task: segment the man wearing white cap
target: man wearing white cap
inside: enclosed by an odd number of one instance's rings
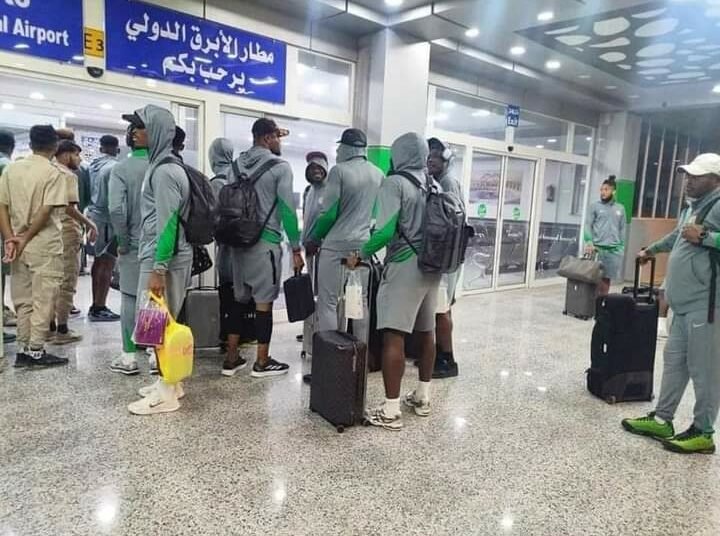
[[[714,427],[720,408],[720,296],[717,278],[720,268],[720,163],[720,155],[708,153],[700,155],[690,164],[678,168],[687,175],[686,194],[690,205],[683,213],[675,230],[639,253],[640,258],[646,260],[659,253],[670,252],[666,282],[666,297],[674,316],[664,354],[664,367],[661,391],[655,411],[644,417],[624,420],[622,424],[627,431],[661,440],[665,448],[674,452],[711,454],[715,452]],[[672,421],[690,379],[692,380],[696,399],[693,424],[687,431],[676,435]]]

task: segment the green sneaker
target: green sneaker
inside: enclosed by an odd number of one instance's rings
[[[712,434],[704,433],[693,425],[688,430],[669,439],[662,440],[663,446],[670,451],[683,454],[692,454],[696,453],[703,454],[714,454],[716,450]]]
[[[645,436],[657,439],[671,439],[674,435],[674,428],[671,422],[667,422],[664,424],[659,423],[655,418],[655,412],[651,412],[646,416],[633,419],[624,419],[621,424],[625,430],[633,434]]]

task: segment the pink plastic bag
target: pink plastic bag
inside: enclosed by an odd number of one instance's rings
[[[168,321],[168,312],[163,300],[152,293],[147,293],[143,292],[143,306],[139,309],[137,314],[133,337],[133,341],[138,345],[143,346],[162,346],[165,329]]]

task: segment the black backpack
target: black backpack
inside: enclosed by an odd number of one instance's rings
[[[219,193],[217,215],[215,221],[215,239],[221,244],[241,248],[248,248],[256,244],[260,239],[262,232],[274,211],[277,205],[277,198],[264,220],[261,221],[259,213],[259,201],[255,187],[258,180],[267,172],[283,161],[279,159],[271,159],[264,163],[250,175],[240,170],[236,160],[232,165],[236,181],[224,185]]]
[[[710,289],[708,311],[708,323],[714,323],[715,317],[717,286],[717,279],[719,274],[720,262],[720,250],[712,247],[702,246],[708,251],[710,258],[711,275],[710,282]],[[703,225],[706,218],[711,211],[718,202],[720,198],[717,198],[697,213],[695,220],[695,225]]]
[[[435,185],[427,183],[423,185],[415,176],[410,173],[401,171],[394,171],[390,173],[399,175],[407,179],[426,195],[426,204],[423,217],[423,240],[419,252],[400,229],[400,234],[417,255],[418,266],[423,273],[454,273],[463,262],[469,238],[474,235],[474,230],[466,224],[466,213],[461,201],[453,194],[440,191]]]
[[[202,172],[186,164],[174,156],[169,156],[160,161],[158,166],[170,163],[175,163],[183,168],[188,178],[190,188],[189,207],[186,219],[179,217],[185,232],[186,240],[193,246],[202,246],[211,243],[214,238],[214,221],[217,204],[217,200],[209,180]]]

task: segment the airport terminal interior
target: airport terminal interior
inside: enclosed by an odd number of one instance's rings
[[[272,357],[289,365],[288,375],[251,378],[252,363],[232,377],[222,376],[221,341],[195,350],[194,369],[178,411],[141,417],[127,411],[140,389],[156,382],[144,353],[139,360],[140,374],[124,376],[109,368],[124,347],[119,322],[91,322],[93,256],[85,257],[69,327],[83,337],[78,343],[46,348],[70,363],[50,368],[13,366],[19,345],[5,339],[0,385],[0,536],[128,535],[320,535],[717,536],[720,532],[720,457],[670,452],[665,442],[628,434],[620,421],[652,412],[660,394],[667,339],[659,336],[647,371],[653,396],[631,402],[591,395],[587,383],[597,322],[567,314],[568,281],[558,273],[565,258],[583,256],[603,182],[615,175],[615,204],[625,211],[623,245],[612,293],[634,286],[636,253],[672,231],[689,202],[683,166],[703,154],[720,152],[720,0],[7,0],[0,4],[0,130],[15,136],[14,162],[32,155],[29,131],[36,124],[71,129],[86,164],[99,156],[103,135],[120,138],[120,161],[128,158],[125,115],[151,104],[167,109],[186,134],[183,161],[213,178],[208,149],[215,138],[228,138],[236,156],[253,146],[252,124],[263,117],[290,131],[280,144],[293,175],[293,202],[302,225],[307,153],[323,151],[332,169],[344,130],[355,127],[366,133],[366,159],[387,174],[392,168],[392,142],[407,131],[443,141],[449,171],[459,182],[468,225],[473,229],[458,276],[452,315],[457,376],[432,379],[430,415],[423,418],[404,406],[400,432],[359,424],[339,431],[310,407],[311,356],[303,356],[303,322],[290,322],[283,291],[273,305]],[[693,424],[696,391],[689,385],[674,419],[676,433]],[[386,400],[382,371],[367,373],[366,406]],[[419,374],[408,343],[402,395],[416,387]],[[217,289],[216,268],[193,277],[190,291]],[[283,239],[280,282],[293,276],[291,246]],[[669,278],[667,255],[657,255],[654,286]],[[14,310],[10,275],[4,283],[4,305]],[[107,306],[120,313],[121,293],[111,289]],[[639,285],[650,285],[650,270],[641,270]],[[17,333],[6,321],[5,336]],[[695,274],[704,285],[711,274]]]

